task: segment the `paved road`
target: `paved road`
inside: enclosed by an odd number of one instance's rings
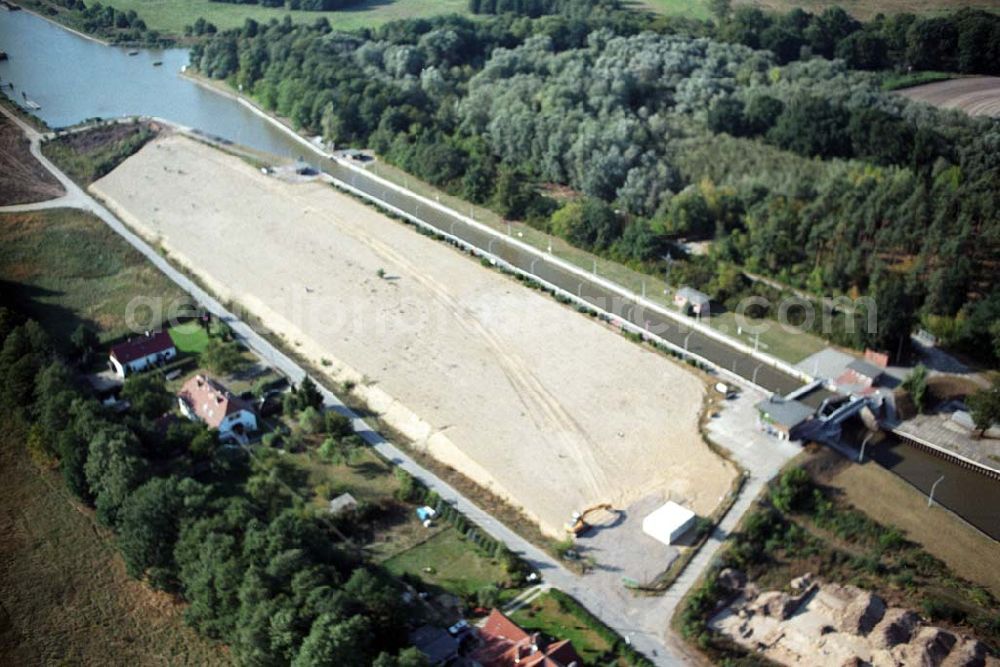
[[[593,275],[513,238],[498,233],[454,211],[390,183],[358,167],[350,166],[342,160],[327,159],[319,164],[325,172],[338,181],[375,200],[376,204],[410,215],[440,232],[454,237],[502,260],[514,267],[580,298],[597,308],[610,313],[658,336],[682,349],[700,357],[723,371],[730,372],[770,392],[788,393],[812,379],[800,371],[766,354],[755,352],[739,342],[727,338],[692,319],[671,312],[597,275]],[[811,397],[820,401],[829,394],[822,390]]]
[[[5,107],[0,105],[0,110],[20,128],[29,139],[29,152],[58,179],[65,192],[64,196],[40,202],[14,205],[0,207],[0,212],[19,212],[39,210],[50,208],[87,208],[87,202],[88,196],[42,154],[40,146],[43,135],[30,126]]]

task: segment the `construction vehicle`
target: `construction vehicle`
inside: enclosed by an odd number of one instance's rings
[[[601,511],[614,512],[613,506],[609,503],[600,503],[587,508],[581,512],[573,512],[571,522],[566,524],[565,529],[573,535],[579,535],[589,529],[592,526],[586,521],[586,517],[593,512]]]

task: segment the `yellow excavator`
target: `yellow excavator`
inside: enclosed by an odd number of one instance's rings
[[[613,506],[609,503],[602,503],[591,506],[585,509],[581,512],[573,512],[571,522],[566,524],[565,528],[570,533],[574,535],[579,535],[592,526],[586,521],[586,517],[593,512],[601,511],[614,512]]]

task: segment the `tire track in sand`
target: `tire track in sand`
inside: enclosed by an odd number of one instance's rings
[[[602,465],[598,461],[594,453],[604,451],[587,435],[554,395],[549,392],[520,357],[514,353],[448,291],[447,287],[427,276],[414,264],[385,243],[359,232],[353,235],[382,257],[404,268],[444,306],[464,330],[484,341],[494,353],[504,374],[539,429],[552,431],[570,454],[574,456],[587,476],[586,482],[595,500],[605,494],[612,486]]]

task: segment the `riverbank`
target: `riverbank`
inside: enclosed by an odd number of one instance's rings
[[[180,75],[193,83],[216,94],[223,96],[243,106],[268,123],[282,131],[289,137],[311,151],[317,156],[330,160],[336,159],[334,155],[326,151],[311,141],[307,136],[295,129],[289,120],[276,115],[264,109],[256,101],[240,92],[235,90],[225,82],[210,78],[203,75],[195,69],[189,66],[181,71]]]
[[[21,10],[59,27],[77,36],[92,42],[105,46],[112,46],[111,43],[94,35],[89,34],[79,30],[69,25],[62,21],[57,20],[25,5],[23,0],[11,0],[11,2],[21,8]]]

